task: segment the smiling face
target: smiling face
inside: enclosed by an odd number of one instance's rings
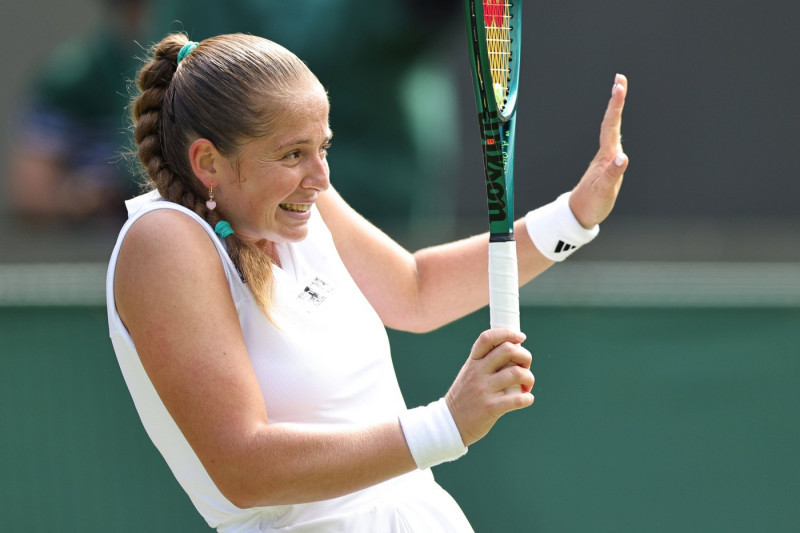
[[[229,221],[241,239],[262,244],[300,241],[306,237],[311,206],[329,185],[329,172],[327,153],[332,135],[328,122],[329,106],[326,94],[320,85],[316,84],[297,95],[292,108],[281,112],[270,134],[245,143],[239,152],[230,158],[223,158],[214,191],[221,215]]]

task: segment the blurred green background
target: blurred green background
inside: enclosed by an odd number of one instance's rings
[[[800,488],[800,387],[800,348],[796,339],[800,308],[725,308],[525,307],[522,319],[534,357],[536,403],[532,408],[506,416],[459,461],[434,468],[437,479],[462,506],[477,531],[616,532],[796,531],[800,516],[796,503]],[[0,331],[4,354],[0,362],[0,480],[4,531],[163,532],[204,531],[204,524],[142,430],[107,338],[105,309],[96,306],[0,307]],[[398,375],[410,406],[436,400],[449,385],[477,333],[486,327],[485,312],[479,312],[427,336],[391,332]]]

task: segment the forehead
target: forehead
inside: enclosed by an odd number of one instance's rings
[[[313,130],[323,130],[329,133],[329,104],[327,95],[321,87],[298,91],[292,98],[285,101],[276,112],[269,137],[276,138],[294,135],[303,132],[308,133]]]

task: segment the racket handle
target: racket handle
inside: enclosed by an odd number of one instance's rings
[[[519,291],[516,243],[513,241],[489,242],[489,260],[490,324],[492,328],[503,327],[520,332]],[[516,385],[505,389],[506,394],[513,394],[521,392],[521,387]]]
[[[520,332],[518,268],[517,264],[516,243],[512,241],[496,242],[489,242],[489,258],[490,324],[492,328],[504,327]]]

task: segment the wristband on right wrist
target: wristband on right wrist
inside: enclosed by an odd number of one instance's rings
[[[526,228],[534,244],[541,253],[550,260],[559,262],[570,256],[582,246],[592,241],[599,232],[599,224],[589,229],[584,228],[575,217],[569,205],[570,192],[561,195],[551,203],[529,212],[525,217]]]
[[[426,469],[446,461],[452,461],[467,453],[467,448],[464,444],[445,399],[443,398],[426,406],[408,410],[399,415],[399,420],[408,446],[414,460],[420,470]]]

